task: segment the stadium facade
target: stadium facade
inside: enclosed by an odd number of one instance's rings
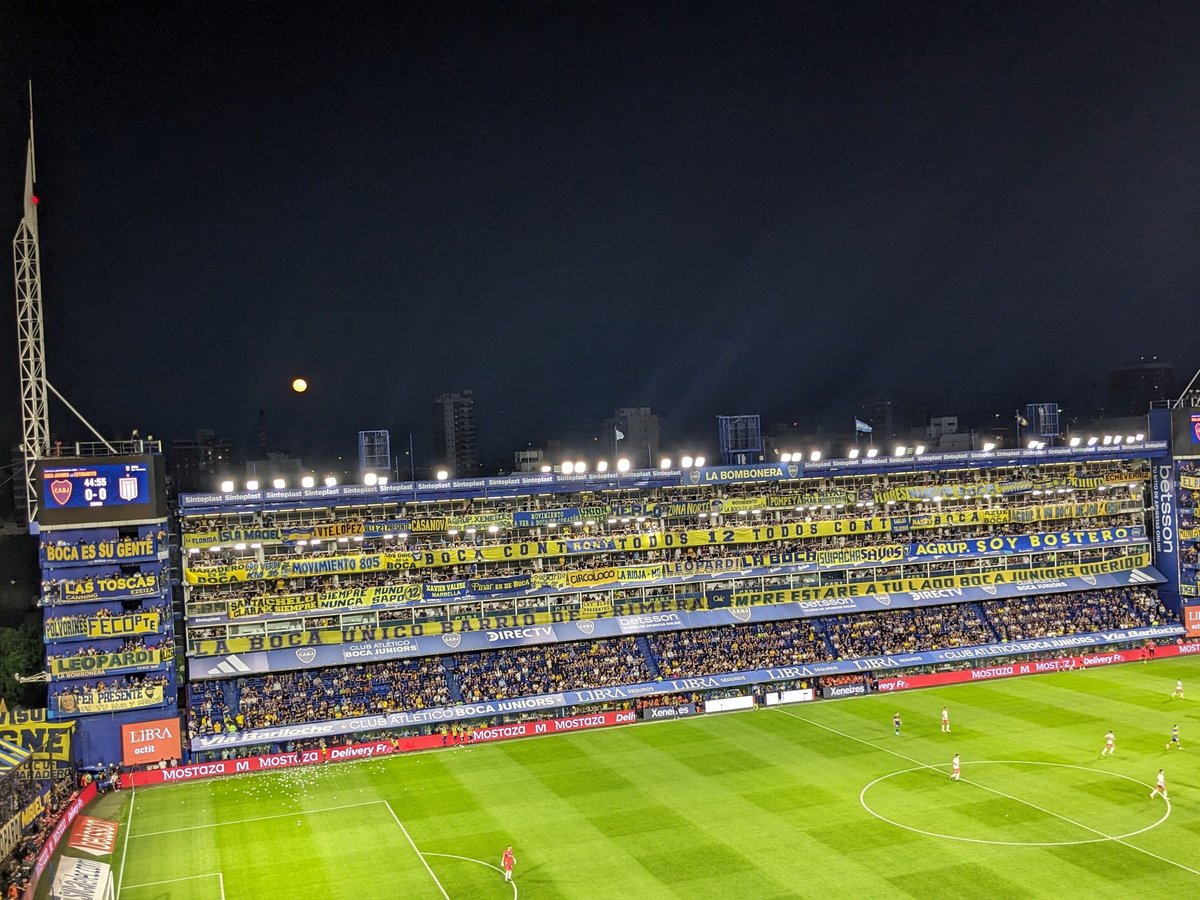
[[[1037,654],[1172,641],[1185,635],[1196,594],[1196,500],[1200,495],[1200,427],[1193,412],[1155,410],[1148,442],[1067,447],[582,474],[528,473],[503,477],[182,495],[176,513],[189,701],[184,731],[192,762],[362,739],[426,734],[654,702],[685,707],[699,694],[824,687],[827,694],[852,693],[878,676]],[[51,708],[83,724],[89,754],[120,760],[119,724],[174,716],[172,662],[159,648],[171,639],[163,517],[135,523],[42,528]],[[65,700],[105,677],[146,673],[166,679],[163,694],[140,692],[135,709],[115,708],[113,698]],[[1075,622],[1033,629],[1065,598],[1087,612]],[[101,567],[63,547],[107,554],[117,541],[138,554]],[[122,650],[122,640],[144,633],[145,649]],[[899,626],[915,633],[900,643],[886,636]],[[956,622],[954,640],[935,632]]]

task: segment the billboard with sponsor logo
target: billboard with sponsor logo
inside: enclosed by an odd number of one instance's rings
[[[176,760],[182,758],[180,720],[177,716],[161,719],[122,725],[122,760],[124,765],[129,766],[158,762],[164,760]]]

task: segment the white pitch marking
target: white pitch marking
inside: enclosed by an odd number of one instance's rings
[[[411,836],[387,800],[379,802],[383,802],[406,838],[414,851],[418,856],[429,874],[437,886],[443,897],[449,900],[449,895],[421,852],[417,847]]]
[[[1113,838],[1086,825],[1044,809],[1028,802],[974,782],[968,782],[975,786],[1020,803],[1099,835],[1131,849],[1196,875],[1200,876],[1199,871],[1129,843],[1119,838]],[[919,767],[939,771],[937,767],[926,764],[918,760],[892,750],[787,711],[779,708],[778,712],[830,732],[914,763]]]
[[[127,889],[136,889],[203,878],[215,877],[218,878],[221,889],[222,897],[224,896],[223,887],[223,879],[220,872],[214,872],[163,880],[132,885],[127,886]]]
[[[429,852],[425,852],[421,855],[428,856],[450,858],[473,862],[490,868],[498,873],[503,874],[503,870],[499,867],[487,862],[473,858],[450,854]],[[513,891],[513,900],[518,900],[518,890],[516,880],[510,881]]]
[[[887,779],[912,772],[930,769],[941,770],[945,765],[932,766],[920,765],[913,768],[887,774],[876,779],[865,786],[860,793],[860,803],[866,811],[877,818],[894,826],[927,836],[964,842],[1003,846],[1069,846],[1118,841],[1145,833],[1161,825],[1171,815],[1171,807],[1168,800],[1165,813],[1160,819],[1138,830],[1119,835],[1111,835],[1090,839],[1071,841],[1006,841],[972,838],[927,831],[889,819],[871,808],[866,802],[865,797],[870,788]],[[1142,782],[1121,773],[1110,772],[1077,765],[1025,760],[979,760],[972,762],[973,766],[989,764],[1036,765],[1079,769],[1095,774],[1103,774],[1128,780],[1140,786],[1145,786]],[[991,790],[976,782],[964,779],[964,783],[987,790]],[[1040,809],[1027,801],[1017,800],[1025,805]]]
[[[121,890],[124,872],[127,866],[127,858],[128,844],[133,816],[134,806],[136,799],[136,786],[130,795],[130,804],[129,813],[125,825],[125,835],[122,856],[121,870],[118,877],[115,897],[119,898],[121,894]]]

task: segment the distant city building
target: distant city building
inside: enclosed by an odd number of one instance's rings
[[[876,441],[886,441],[896,437],[898,433],[897,428],[896,407],[892,397],[886,394],[878,394],[861,403],[858,409],[857,418],[868,425],[873,429],[871,436]]]
[[[435,466],[446,465],[455,477],[471,477],[479,474],[481,470],[473,389],[460,392],[442,394],[435,397],[433,407]]]
[[[371,472],[385,475],[391,471],[392,461],[390,446],[390,433],[386,430],[373,430],[358,432],[358,448],[359,470],[360,474]]]
[[[1112,369],[1108,372],[1108,401],[1106,411],[1107,416],[1141,416],[1148,412],[1151,402],[1175,397],[1177,389],[1173,366],[1154,357],[1140,357],[1140,359]]]
[[[246,480],[257,480],[262,487],[269,487],[275,479],[282,478],[289,487],[299,486],[302,477],[307,473],[302,460],[280,451],[269,451],[264,459],[248,460],[241,469]]]
[[[513,472],[522,473],[529,473],[540,472],[543,466],[548,465],[546,451],[540,448],[528,448],[530,449],[515,451],[513,461]]]
[[[221,476],[231,473],[233,455],[231,439],[218,438],[212,429],[197,430],[195,440],[176,440],[171,443],[167,461],[170,480],[176,493],[214,491]]]
[[[647,407],[618,408],[611,419],[606,420],[605,436],[615,458],[628,458],[633,468],[648,468],[657,467],[660,457],[660,419]]]

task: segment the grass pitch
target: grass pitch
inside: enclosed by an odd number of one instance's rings
[[[1170,660],[556,736],[378,760],[150,788],[104,798],[92,812],[123,822],[113,863],[123,900],[289,898],[654,898],[915,897],[996,898],[1001,897],[1190,895],[1200,883],[1200,660]],[[516,848],[516,887],[505,885],[496,866],[506,843]],[[1171,804],[1147,796],[1158,768],[1165,768]],[[1170,700],[1176,677],[1197,692],[1191,700]],[[1110,726],[1118,736],[1116,758],[1099,758]],[[1171,724],[1180,723],[1183,751],[1165,749]],[[949,780],[953,753],[961,753],[963,781]],[[941,706],[950,707],[952,733],[940,733]],[[890,717],[898,709],[905,723],[895,736]]]

